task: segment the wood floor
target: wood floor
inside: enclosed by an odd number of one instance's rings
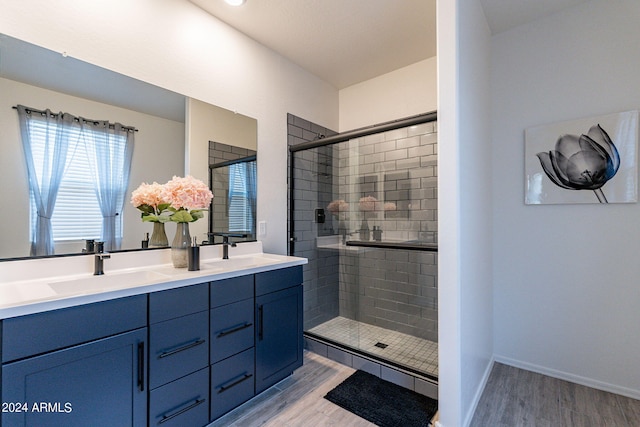
[[[640,426],[640,401],[568,382],[502,364],[495,363],[470,427],[636,427]],[[311,427],[333,426],[340,427],[369,427],[373,424],[327,401],[323,396],[353,373],[354,369],[340,364],[311,352],[305,351],[303,367],[299,369],[290,377],[208,426],[213,427]]]
[[[325,394],[351,375],[356,370],[305,350],[304,359],[304,365],[291,376],[257,397],[212,423],[207,427],[251,427],[255,426],[278,427],[317,427],[326,426],[349,427],[366,427],[375,425],[347,411],[323,398]]]
[[[612,427],[640,427],[640,401],[561,380],[502,364],[495,363],[470,427],[512,427],[516,426],[555,427],[591,427],[595,426]]]

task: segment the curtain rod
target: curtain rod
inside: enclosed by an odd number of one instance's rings
[[[28,113],[32,113],[34,112],[42,115],[46,114],[46,110],[39,110],[34,108],[26,107],[25,108]],[[123,130],[138,132],[138,130],[134,127],[121,125]],[[100,123],[101,121],[86,119],[82,119],[86,121],[92,123],[96,125]],[[80,118],[75,116],[68,113],[64,113],[71,115],[74,119],[74,121],[79,122]],[[115,125],[107,121],[109,128],[113,129]],[[51,112],[51,115],[55,117],[59,116],[60,113],[55,113]],[[16,106],[11,107],[16,110],[19,108]]]

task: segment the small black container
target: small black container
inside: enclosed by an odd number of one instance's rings
[[[188,264],[188,271],[196,271],[200,270],[199,262],[200,260],[199,246],[197,246],[196,239],[194,236],[193,243],[191,246],[187,248]]]
[[[372,233],[373,235],[373,239],[376,241],[381,241],[382,239],[382,231],[379,226],[374,226],[373,229]]]

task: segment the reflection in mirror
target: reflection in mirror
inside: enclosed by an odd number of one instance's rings
[[[233,145],[234,133],[220,137],[213,128],[224,128],[230,116],[240,116],[232,112],[116,73],[4,35],[0,34],[0,130],[0,169],[3,173],[0,195],[5,206],[12,207],[0,213],[0,259],[28,257],[30,252],[30,211],[28,177],[20,135],[18,115],[13,106],[21,104],[40,110],[50,109],[92,119],[127,124],[139,130],[136,134],[131,170],[122,219],[122,249],[139,249],[147,233],[152,233],[152,224],[141,222],[140,212],[128,202],[132,191],[144,182],[166,183],[175,175],[182,176],[188,173],[204,181],[208,164],[206,160],[207,140],[216,139]],[[85,245],[84,239],[55,241],[55,254],[81,253]],[[247,120],[254,136],[253,147],[257,146],[256,120],[244,116]],[[195,115],[186,108],[197,104],[206,117]],[[175,233],[175,224],[167,223],[167,235],[171,240]],[[203,173],[194,175],[194,170],[200,167],[192,162],[202,163]],[[207,219],[194,223],[202,226],[206,233]],[[193,157],[185,158],[186,150]],[[189,150],[185,149],[185,143],[191,144]]]
[[[211,208],[209,219],[209,243],[216,243],[215,233],[232,233],[236,236],[246,236],[244,237],[233,237],[230,241],[248,241],[256,239],[256,151],[232,146],[226,144],[209,141],[209,181],[210,187],[215,195]]]

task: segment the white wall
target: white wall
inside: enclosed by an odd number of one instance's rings
[[[479,0],[461,2],[460,16],[459,101],[459,136],[460,160],[457,171],[460,178],[459,190],[461,219],[459,231],[461,239],[460,256],[460,310],[461,370],[462,388],[461,393],[463,425],[467,425],[470,421],[491,368],[493,353],[493,283],[492,270],[493,254],[489,243],[493,237],[492,218],[492,206],[495,196],[490,187],[493,170],[491,154],[491,124],[490,62],[491,52],[490,31]],[[439,193],[448,189],[444,186]]]
[[[433,111],[437,109],[437,99],[436,56],[340,90],[339,95],[339,131],[342,132],[406,117]]]
[[[640,108],[640,54],[638,50],[640,3],[635,0],[600,0],[586,3],[493,37],[492,44],[493,151],[495,320],[495,353],[498,360],[573,381],[640,398],[640,377],[637,372],[640,349],[640,287],[637,279],[640,275],[640,204],[524,206],[524,130],[531,126]]]
[[[468,426],[489,371],[493,355],[491,246],[492,232],[491,145],[489,80],[490,76],[490,33],[479,0],[441,0],[437,2],[438,17],[438,63],[439,185],[438,189],[439,205],[439,395],[440,426]]]
[[[219,21],[187,1],[181,0],[92,0],[90,7],[84,0],[53,2],[38,0],[0,0],[0,32],[133,77],[254,118],[258,119],[258,221],[267,221],[267,234],[264,238],[264,250],[277,253],[286,253],[287,245],[286,227],[287,213],[287,156],[286,113],[291,113],[334,129],[338,128],[338,93],[332,86]]]
[[[10,107],[20,104],[37,109],[51,108],[54,112],[62,111],[92,119],[103,119],[137,127],[128,194],[144,181],[151,182],[155,180],[164,183],[176,174],[181,175],[184,170],[184,123],[161,118],[44,89],[0,77],[0,165],[1,177],[0,197],[7,208],[0,213],[0,233],[3,237],[0,243],[0,258],[24,256],[29,256],[29,197],[28,180],[22,147],[17,112]],[[122,248],[136,248],[140,246],[146,232],[151,232],[151,224],[140,221],[140,212],[131,205],[127,197],[124,208],[125,233],[122,244]],[[84,242],[56,246],[56,253],[79,252],[84,246]]]

